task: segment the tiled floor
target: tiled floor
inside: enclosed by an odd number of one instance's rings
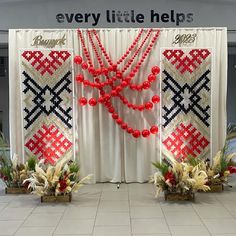
[[[154,199],[154,190],[152,184],[122,184],[120,190],[117,189],[115,184],[100,184],[84,186],[79,193],[73,195],[73,201],[69,204],[50,204],[40,203],[38,197],[31,195],[20,195],[16,196],[6,195],[1,190],[0,199],[0,235],[33,236],[64,235],[93,236],[183,236],[206,236],[210,235],[217,236],[236,236],[236,178],[234,178],[232,190],[228,188],[222,193],[197,193],[195,202],[187,202],[175,203],[165,202],[162,195],[159,199]]]

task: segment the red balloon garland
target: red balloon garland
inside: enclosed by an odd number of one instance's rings
[[[159,36],[160,32],[158,29],[151,39],[150,38],[153,31],[151,28],[143,39],[140,44],[139,42],[144,31],[142,28],[134,41],[122,57],[115,63],[112,61],[101,42],[97,34],[96,30],[86,30],[90,42],[99,64],[100,68],[95,68],[84,40],[81,30],[78,30],[78,33],[86,60],[85,60],[80,56],[75,56],[74,60],[75,64],[80,65],[82,70],[86,71],[94,78],[94,82],[85,79],[83,74],[79,74],[75,77],[77,82],[89,87],[98,89],[100,94],[98,98],[90,98],[88,102],[84,96],[79,99],[79,103],[82,107],[88,104],[93,107],[97,105],[97,103],[103,104],[114,120],[120,127],[135,138],[139,138],[141,136],[145,138],[149,137],[150,134],[157,134],[158,130],[157,126],[153,125],[150,130],[146,129],[141,130],[135,129],[135,130],[122,120],[116,112],[111,102],[111,98],[118,98],[126,106],[131,109],[139,111],[148,110],[152,110],[154,105],[155,104],[159,103],[160,99],[158,95],[153,96],[150,101],[147,101],[143,104],[134,104],[129,102],[121,93],[125,88],[129,88],[132,90],[140,91],[150,89],[157,76],[160,72],[160,68],[157,66],[152,67],[151,72],[148,76],[147,79],[140,84],[134,84],[132,81],[142,65],[146,58],[150,53],[152,48]],[[144,47],[146,48],[139,61],[135,65],[134,61],[137,56]],[[130,59],[120,68],[120,64],[132,53],[133,53]],[[126,76],[125,73],[131,65],[133,67]],[[147,47],[145,46],[148,39],[151,41]],[[106,61],[102,61],[101,54],[105,57]],[[94,38],[96,39],[97,46],[95,45]],[[106,81],[100,81],[105,77]],[[110,90],[107,90],[106,87],[110,87]],[[103,64],[107,62],[107,66]],[[100,49],[100,52],[97,50]]]

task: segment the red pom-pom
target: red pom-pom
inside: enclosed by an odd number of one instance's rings
[[[150,131],[152,134],[156,134],[158,131],[158,127],[154,125],[154,127],[153,125],[150,129]]]
[[[150,135],[150,131],[146,129],[142,131],[142,136],[146,138],[147,137]]]
[[[96,106],[97,102],[98,101],[94,98],[91,98],[89,101],[89,105],[92,106]]]
[[[84,78],[83,74],[80,74],[76,76],[76,81],[81,82],[85,81],[84,80]]]
[[[80,105],[83,106],[87,104],[87,99],[85,97],[81,97],[79,100]]]
[[[155,67],[152,67],[152,73],[155,75],[159,74],[160,70],[161,69],[157,66],[153,66]]]
[[[82,57],[80,56],[75,56],[74,59],[74,63],[79,64],[83,63],[82,62]]]
[[[152,98],[152,102],[155,103],[159,103],[160,101],[160,97],[158,95],[154,95]]]
[[[134,136],[132,137],[139,138],[141,134],[139,130],[134,130],[132,134]]]

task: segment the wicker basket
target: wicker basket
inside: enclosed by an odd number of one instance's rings
[[[183,194],[179,193],[165,192],[165,200],[168,201],[190,201],[194,200],[195,196],[194,197],[194,193]]]
[[[208,192],[221,192],[225,189],[224,188],[222,183],[218,183],[216,184],[211,184],[209,185],[210,189]]]
[[[72,196],[71,194],[68,194],[64,195],[59,195],[57,196],[53,195],[49,195],[41,196],[41,202],[71,202]]]
[[[9,187],[5,188],[5,193],[8,194],[26,194],[30,193],[30,190],[24,187]]]

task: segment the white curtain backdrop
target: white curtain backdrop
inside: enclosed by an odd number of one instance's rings
[[[159,140],[159,133],[156,137],[152,135],[146,139],[142,138],[136,139],[122,130],[113,120],[110,115],[103,106],[98,105],[94,108],[88,107],[82,107],[77,104],[78,97],[84,96],[89,98],[97,96],[97,90],[88,88],[84,89],[81,85],[76,85],[75,96],[75,105],[74,114],[76,143],[75,141],[76,156],[79,160],[81,169],[82,176],[91,173],[94,175],[94,182],[102,182],[106,181],[115,182],[123,181],[130,182],[145,182],[153,172],[151,162],[156,161],[160,159]],[[135,80],[135,82],[140,82],[146,79],[152,67],[156,65],[160,65],[160,47],[185,47],[212,48],[214,55],[211,86],[212,92],[212,153],[213,155],[223,146],[226,133],[226,103],[227,81],[227,33],[226,28],[209,28],[163,29],[162,27],[160,35],[150,55],[146,60],[144,66]],[[56,46],[57,49],[69,48],[74,50],[74,55],[82,55],[82,48],[77,34],[77,30],[73,29],[64,30],[60,29],[47,29],[41,30],[30,29],[26,30],[10,30],[9,37],[9,68],[10,73],[9,77],[10,95],[10,135],[11,149],[12,153],[16,152],[23,158],[22,121],[22,116],[20,99],[21,95],[20,86],[20,80],[18,54],[20,49],[27,49],[32,48],[31,44],[34,37],[40,34],[45,38],[59,38],[66,34],[66,44],[62,47]],[[106,50],[114,62],[118,60],[125,52],[139,32],[139,29],[99,29],[97,32]],[[153,111],[138,112],[124,107],[121,103],[116,101],[115,106],[122,118],[134,127],[141,130],[154,124],[159,125],[160,121],[159,105],[155,105]],[[159,83],[155,82],[150,90],[140,92],[129,91],[129,93],[124,92],[130,102],[139,103],[145,102],[151,98],[154,94],[159,94]],[[193,44],[185,45],[173,44],[174,39],[177,34],[193,34],[197,34],[196,40]],[[82,33],[85,37],[85,44],[89,43],[85,28]],[[79,71],[79,67],[75,66],[75,76]],[[95,56],[90,46],[90,50],[93,60]]]

